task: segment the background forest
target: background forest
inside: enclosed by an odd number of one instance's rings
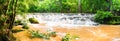
[[[18,4],[20,4],[18,6],[20,11],[18,12],[22,11],[20,12],[39,12],[44,13],[45,11],[45,13],[49,12],[58,13],[62,12],[63,13],[76,13],[80,12],[85,13],[94,13],[98,11],[98,10],[107,11],[112,10],[116,12],[119,12],[120,10],[120,0],[91,0],[93,1],[89,0],[28,0],[30,1],[26,0],[20,0]]]

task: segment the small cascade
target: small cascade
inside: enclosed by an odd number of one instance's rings
[[[31,14],[27,15],[27,19],[33,17],[37,19],[38,20],[40,21],[38,22],[43,22],[47,24],[45,25],[54,26],[92,26],[97,25],[99,24],[93,21],[94,14],[53,14],[45,13],[41,14],[40,12],[40,14],[38,13],[36,14]]]

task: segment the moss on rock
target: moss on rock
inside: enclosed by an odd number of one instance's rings
[[[37,19],[33,18],[29,18],[30,23],[39,23]]]

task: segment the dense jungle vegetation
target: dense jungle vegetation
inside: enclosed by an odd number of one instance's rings
[[[18,3],[18,5],[19,9],[23,12],[39,12],[44,13],[45,11],[45,13],[49,12],[53,12],[60,13],[60,12],[67,13],[76,13],[80,12],[87,13],[94,13],[98,11],[98,10],[107,11],[112,10],[118,12],[119,12],[120,8],[120,0],[92,0],[94,1],[88,0],[28,0],[30,1],[26,0],[20,0]]]

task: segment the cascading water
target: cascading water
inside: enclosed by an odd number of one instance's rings
[[[120,26],[114,25],[116,26],[112,25],[105,25],[95,26],[93,25],[97,25],[99,24],[93,21],[94,14],[57,14],[43,13],[44,14],[38,13],[34,13],[36,14],[29,14],[25,16],[27,18],[21,18],[21,16],[17,16],[16,19],[20,19],[27,20],[32,17],[37,18],[35,19],[39,20],[40,23],[46,23],[46,25],[36,24],[27,24],[31,27],[37,28],[35,29],[37,30],[38,29],[44,32],[45,31],[49,32],[54,31],[56,31],[58,36],[60,36],[60,38],[64,37],[66,34],[77,35],[81,36],[79,37],[81,38],[77,40],[82,41],[100,41],[98,40],[105,41],[109,40],[114,41],[120,41],[119,35],[120,35],[119,31],[120,32],[119,28]],[[74,27],[77,26],[79,27]],[[90,27],[92,28],[87,28]],[[54,39],[53,37],[52,39]],[[56,41],[56,38],[55,39]]]
[[[40,21],[38,22],[42,22],[47,24],[45,25],[54,26],[89,26],[93,25],[91,26],[99,24],[93,21],[94,14],[49,14],[45,13],[41,14],[37,13],[39,14],[34,13],[36,14],[31,14],[27,15],[27,18],[29,18],[33,17],[37,19],[38,20]]]

